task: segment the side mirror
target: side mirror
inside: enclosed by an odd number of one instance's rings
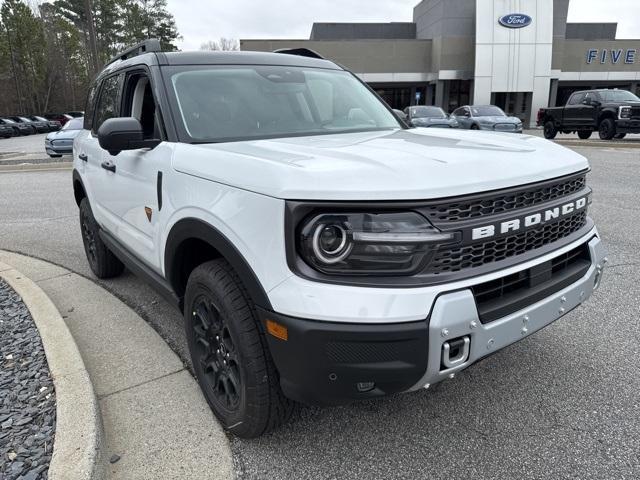
[[[112,155],[116,155],[123,151],[144,148],[153,148],[159,144],[161,140],[153,139],[149,139],[145,140],[143,130],[139,120],[133,117],[121,117],[109,119],[103,122],[98,131],[98,140],[101,147]]]

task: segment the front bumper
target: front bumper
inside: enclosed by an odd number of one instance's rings
[[[618,119],[616,122],[616,133],[640,133],[640,119]]]
[[[606,260],[604,248],[597,235],[587,243],[592,263],[584,276],[570,285],[512,314],[484,324],[480,321],[477,307],[471,289],[456,290],[439,295],[428,318],[420,321],[391,324],[361,324],[328,322],[301,319],[266,311],[259,311],[263,324],[269,319],[286,326],[289,339],[281,340],[267,334],[270,350],[279,372],[282,389],[288,397],[307,404],[331,405],[424,388],[450,377],[481,359],[549,325],[588,299],[599,283]],[[443,358],[445,344],[449,345],[466,338],[468,354],[465,360],[452,365]]]

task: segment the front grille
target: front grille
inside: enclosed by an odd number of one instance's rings
[[[449,203],[428,206],[421,210],[434,223],[450,222],[497,214],[509,211],[533,206],[567,196],[582,190],[586,185],[586,174],[583,173],[577,176],[562,179],[505,193],[478,195],[468,199],[462,199]]]
[[[485,265],[491,263],[496,262],[525,253],[561,239],[579,230],[587,224],[587,212],[583,210],[556,222],[546,224],[535,229],[489,241],[455,248],[438,251],[428,266],[426,273],[436,275],[456,272]]]
[[[516,126],[515,124],[495,124],[494,126],[494,130],[499,131],[511,131],[515,130]]]
[[[591,264],[591,260],[587,243],[574,249],[551,260],[514,274],[474,286],[472,289],[481,322],[487,323],[515,312],[532,304],[539,300],[559,291],[580,279],[586,274]]]

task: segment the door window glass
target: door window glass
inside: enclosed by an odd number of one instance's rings
[[[585,97],[585,93],[583,92],[577,92],[579,93],[574,93],[570,98],[567,104],[568,105],[577,105],[581,104]]]
[[[119,116],[119,95],[122,75],[116,75],[106,78],[102,83],[102,87],[99,100],[96,109],[95,122],[93,126],[93,132],[97,131],[100,127],[102,123],[108,119]]]

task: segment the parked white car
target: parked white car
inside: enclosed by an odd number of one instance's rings
[[[195,374],[213,411],[227,430],[243,437],[255,437],[285,422],[297,401],[313,404],[336,404],[425,388],[450,377],[486,356],[541,329],[584,302],[600,282],[606,254],[597,231],[587,213],[591,191],[585,180],[590,167],[583,156],[538,137],[463,132],[453,129],[408,129],[357,76],[307,50],[277,53],[228,52],[160,52],[158,42],[149,41],[122,54],[104,69],[90,89],[83,130],[75,140],[73,180],[85,250],[92,270],[100,278],[116,277],[126,266],[149,282],[183,313]]]

